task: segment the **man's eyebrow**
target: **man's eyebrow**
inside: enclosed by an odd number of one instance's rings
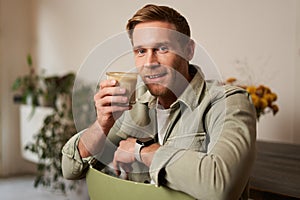
[[[142,48],[142,46],[140,45],[136,46],[133,46],[133,50],[136,50]]]
[[[156,47],[159,46],[165,46],[163,45],[167,46],[170,46],[171,43],[168,41],[164,41],[166,42],[160,42],[155,45]]]
[[[134,50],[142,48],[154,48],[164,45],[170,46],[171,43],[168,41],[164,41],[166,42],[160,42],[152,44],[142,45],[133,46],[133,48]]]

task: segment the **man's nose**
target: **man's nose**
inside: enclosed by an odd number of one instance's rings
[[[152,50],[149,50],[146,55],[146,58],[144,66],[146,67],[150,67],[151,68],[156,67],[159,63],[157,57],[156,52]]]

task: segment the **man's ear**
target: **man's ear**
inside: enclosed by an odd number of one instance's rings
[[[186,46],[186,52],[185,50],[186,54],[186,58],[188,61],[192,60],[192,59],[194,55],[195,45],[195,43],[191,38]]]

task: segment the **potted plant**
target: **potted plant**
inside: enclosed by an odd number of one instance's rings
[[[27,62],[29,69],[29,73],[16,79],[12,86],[13,91],[18,91],[14,98],[15,103],[28,104],[34,107],[39,106],[37,111],[41,108],[51,108],[52,111],[47,113],[43,119],[39,119],[39,123],[42,124],[33,135],[32,139],[24,145],[27,152],[33,154],[36,159],[34,159],[37,164],[37,172],[34,184],[35,187],[42,186],[48,187],[65,193],[69,190],[74,189],[77,184],[81,183],[81,181],[75,181],[67,182],[63,179],[61,167],[61,151],[64,144],[77,132],[74,120],[72,115],[80,115],[80,119],[84,124],[78,122],[77,125],[87,126],[95,119],[94,112],[88,112],[94,109],[91,103],[86,100],[88,99],[92,99],[93,91],[90,87],[82,87],[76,90],[76,94],[73,94],[73,87],[75,79],[75,73],[70,73],[60,76],[56,75],[52,76],[42,76],[37,74],[32,65],[32,60],[30,54],[27,57]],[[74,112],[72,109],[72,96],[75,96],[76,100],[76,108]],[[32,102],[27,100],[31,98]],[[29,118],[27,120],[31,120],[34,118]],[[32,112],[32,116],[36,113]],[[31,132],[33,130],[29,128]]]
[[[44,78],[46,87],[45,95],[49,106],[53,107],[54,110],[52,114],[46,116],[40,129],[34,137],[34,141],[26,145],[25,149],[37,155],[38,159],[37,168],[37,173],[34,185],[36,187],[39,185],[50,187],[54,189],[58,189],[65,193],[67,189],[66,186],[66,182],[63,180],[61,168],[61,150],[63,146],[71,136],[72,137],[77,131],[73,119],[72,111],[71,107],[72,91],[73,84],[75,76],[72,72],[63,76],[53,76]],[[68,187],[71,189],[76,185],[76,181]],[[58,103],[59,99],[61,103]]]
[[[56,103],[58,102],[65,101],[60,98],[64,98],[65,95],[69,96],[73,93],[72,92],[75,76],[72,72],[62,76],[54,76],[46,77],[44,78],[44,82],[46,90],[45,89],[43,97],[44,95],[45,100],[49,106],[53,107],[57,107]],[[66,101],[70,100],[68,96],[67,98]]]
[[[79,88],[73,95],[73,88],[75,77],[74,73],[69,73],[62,76],[55,76],[47,77],[44,79],[46,87],[45,95],[54,109],[53,113],[45,117],[42,127],[34,137],[34,142],[27,144],[25,149],[37,155],[39,161],[37,164],[37,174],[34,185],[36,187],[40,185],[53,188],[54,189],[59,190],[65,193],[69,190],[75,189],[77,185],[81,183],[81,181],[74,181],[67,183],[63,177],[61,168],[62,148],[67,141],[77,132],[77,129],[73,116],[80,114],[80,120],[84,120],[80,123],[77,119],[77,125],[80,124],[91,124],[94,119],[95,119],[94,112],[88,112],[94,109],[93,104],[85,101],[93,96],[93,90],[89,87],[84,86]],[[73,112],[72,105],[72,97],[76,98],[76,108]]]
[[[29,68],[29,72],[23,76],[17,78],[14,82],[12,86],[12,90],[18,93],[14,95],[14,102],[19,103],[21,103],[35,106],[39,105],[39,98],[43,93],[43,91],[40,86],[40,82],[42,78],[36,72],[32,64],[32,60],[31,55],[27,55],[27,64]]]

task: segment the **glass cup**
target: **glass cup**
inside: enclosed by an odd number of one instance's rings
[[[138,73],[128,72],[106,72],[107,78],[107,79],[112,80],[117,80],[119,86],[126,89],[126,93],[125,96],[127,96],[129,100],[129,105],[132,105],[136,103],[136,89],[137,79]],[[126,105],[128,105],[127,103]]]

